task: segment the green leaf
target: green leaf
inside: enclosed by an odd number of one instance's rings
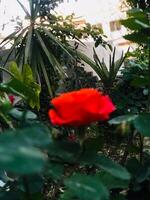
[[[84,143],[85,148],[88,152],[88,149],[90,151],[97,152],[102,149],[103,145],[104,145],[104,141],[102,137],[100,136],[96,138],[90,138],[85,140]]]
[[[46,177],[50,177],[55,180],[61,179],[64,171],[64,167],[62,163],[62,165],[60,164],[55,163],[51,162],[50,162],[47,167],[46,174],[45,172]]]
[[[112,189],[121,188],[128,188],[129,182],[130,181],[126,180],[119,179],[106,172],[103,171],[101,172],[97,175],[100,179],[102,183],[106,186],[108,190]]]
[[[109,195],[108,191],[98,178],[93,176],[85,175],[84,175],[77,174],[65,180],[65,184],[69,189],[75,197],[77,197],[82,200],[105,200],[109,199]]]
[[[7,85],[8,84],[1,83],[0,86],[0,91],[2,92],[11,93],[17,96],[19,96],[25,99],[25,96],[21,93],[17,91],[13,88]]]
[[[128,28],[132,30],[139,30],[143,28],[149,28],[149,26],[141,21],[140,21],[135,18],[128,18],[130,19],[122,20],[121,21],[122,25],[123,25]]]
[[[81,150],[79,144],[75,143],[73,144],[69,142],[61,141],[63,142],[55,141],[53,142],[49,145],[48,151],[49,155],[58,159],[68,162],[72,163],[77,162],[78,157],[79,153]]]
[[[32,71],[29,65],[27,64],[26,63],[23,67],[22,78],[23,78],[23,82],[27,85],[29,85],[33,83],[31,82],[35,82],[32,72]]]
[[[149,29],[150,28],[149,24],[141,21],[137,19],[135,19],[135,23],[136,23],[142,27],[142,28]]]
[[[50,63],[53,67],[55,69],[56,68],[61,75],[63,74],[64,76],[64,72],[61,66],[55,57],[48,49],[41,36],[36,29],[35,32],[39,41],[39,44],[43,50],[43,51],[47,57]]]
[[[127,200],[125,195],[124,194],[116,193],[118,194],[114,195],[113,196],[111,199],[112,200]]]
[[[109,158],[104,156],[103,154],[99,154],[91,152],[85,152],[80,158],[79,162],[81,162],[81,164],[86,165],[94,165],[100,168],[101,169],[102,169],[109,173],[113,176],[119,178],[119,179],[128,180],[130,179],[130,175],[128,171],[123,167],[119,164],[115,162]]]
[[[21,121],[24,116],[24,111],[19,109],[20,108],[15,108],[11,109],[11,111],[9,113],[13,118],[20,121],[20,119]],[[34,113],[30,111],[27,111],[25,114],[25,119],[28,120],[33,120],[37,119],[37,115]]]
[[[136,119],[138,115],[130,114],[126,115],[123,115],[118,117],[112,118],[114,119],[109,120],[109,124],[120,124],[126,122],[130,122]]]
[[[17,0],[18,3],[21,7],[27,16],[29,19],[30,17],[30,15],[28,11],[25,7],[20,1],[21,0]]]
[[[28,181],[28,186],[30,189],[30,194],[35,197],[37,195],[34,195],[40,193],[38,192],[42,193],[39,191],[42,191],[44,184],[44,177],[43,179],[42,175],[37,174],[35,175],[31,175],[27,177],[26,176],[26,181]],[[22,184],[22,176],[19,180],[20,185],[17,187],[18,189],[23,191],[24,193],[25,191],[25,189],[23,185]],[[32,199],[34,200],[36,199],[37,200],[38,198],[33,199],[35,198]]]
[[[0,143],[0,169],[8,171],[19,174],[27,174],[39,172],[42,170],[45,163],[46,159],[43,153],[42,153],[36,149],[31,147],[30,148],[22,145],[16,144],[13,148],[15,149],[12,149],[12,145],[8,139],[8,143],[5,142],[5,145]]]
[[[128,40],[132,41],[136,43],[140,43],[147,44],[149,41],[148,37],[147,36],[147,35],[142,32],[135,32],[124,36],[125,39]]]
[[[73,191],[67,190],[62,193],[64,194],[61,194],[59,200],[70,200],[74,199],[74,196],[72,192]]]
[[[11,81],[7,83],[7,86],[10,88],[12,88],[19,93],[21,93],[27,100],[30,106],[31,106],[33,109],[36,105],[38,109],[39,107],[39,100],[40,86],[38,84],[34,83],[30,84],[30,86],[16,79],[12,79]]]
[[[116,163],[110,159],[101,154],[102,155],[98,155],[96,161],[95,159],[95,164],[102,168],[104,170],[108,172],[115,177],[120,178],[118,179],[128,180],[130,179],[130,175],[128,171],[123,167],[120,165]]]
[[[145,181],[145,180],[149,180],[150,178],[150,159],[148,162],[144,164],[144,167],[143,165],[137,174],[137,175],[136,179],[138,183],[141,183]]]
[[[146,114],[142,114],[138,115],[138,116],[134,121],[134,125],[135,127],[139,132],[140,133],[144,136],[146,137],[150,137],[150,113],[144,113]]]
[[[141,86],[139,87],[147,86],[149,82],[149,78],[147,76],[143,77],[145,76],[139,76],[135,78],[131,81],[131,86],[135,86],[138,87]]]
[[[26,65],[28,62],[29,57],[30,53],[30,49],[32,40],[32,30],[33,32],[32,26],[31,26],[28,32],[27,37],[26,45],[25,49],[24,62]]]
[[[134,176],[137,174],[141,166],[140,162],[135,158],[134,157],[127,160],[127,162],[126,167],[130,173]]]
[[[40,62],[41,69],[43,73],[45,80],[45,81],[47,85],[48,90],[51,97],[53,97],[53,94],[50,82],[47,72],[45,68],[44,62],[43,61],[41,57],[39,62]]]
[[[48,30],[43,27],[42,28],[44,29],[42,29],[50,38],[51,39],[61,47],[67,55],[69,55],[72,59],[73,57],[67,49],[68,48],[65,48],[63,44],[60,42],[59,41],[57,38],[58,37],[56,37]]]
[[[19,191],[6,191],[8,192],[4,191],[1,191],[0,194],[0,200],[11,200],[9,199],[14,200],[18,200],[22,199],[23,193]]]
[[[49,144],[51,140],[48,134],[48,130],[42,125],[38,124],[29,128],[22,129],[20,130],[8,131],[1,135],[0,136],[0,169],[8,171],[19,174],[28,174],[40,172],[43,170],[44,165],[46,161],[46,156],[39,148],[44,149],[42,148],[46,149]]]
[[[23,81],[21,73],[16,63],[17,62],[12,61],[11,63],[10,61],[9,68],[10,72],[12,73],[17,80]]]

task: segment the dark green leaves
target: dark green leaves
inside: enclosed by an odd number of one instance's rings
[[[125,180],[129,180],[130,179],[130,175],[128,171],[125,168],[111,160],[111,159],[108,158],[103,155],[98,155],[96,160],[95,163],[95,164],[99,166],[104,170],[108,172],[115,177]]]
[[[109,199],[109,195],[108,191],[105,187],[101,182],[99,178],[93,176],[83,175],[78,174],[68,178],[65,182],[65,184],[69,189],[74,197],[77,197],[82,200],[105,200]]]
[[[141,44],[148,44],[150,40],[149,35],[150,37],[150,27],[148,17],[148,13],[145,12],[139,9],[133,9],[127,14],[129,14],[129,18],[125,20],[122,20],[122,23],[123,25],[133,31],[129,34],[124,36],[125,38],[125,39]]]
[[[120,124],[126,122],[132,122],[139,133],[140,133],[144,136],[150,137],[150,115],[149,113],[145,113],[143,114],[135,115],[133,114],[125,115],[117,117],[109,121],[110,124]]]
[[[53,162],[49,162],[47,166],[47,167],[45,175],[47,177],[49,177],[53,179],[57,180],[61,179],[64,171],[64,166],[61,164],[60,164]]]
[[[116,48],[114,48],[112,54],[109,54],[109,63],[108,67],[104,60],[104,57],[101,61],[99,58],[97,54],[95,49],[93,49],[93,57],[95,62],[94,62],[89,58],[87,56],[80,52],[77,52],[77,55],[85,62],[90,65],[93,70],[94,70],[101,80],[104,86],[105,87],[107,88],[113,86],[113,84],[120,69],[126,57],[127,56],[123,54],[123,51],[122,54],[118,60],[114,59],[116,58]]]
[[[2,145],[1,143],[0,150],[0,169],[8,171],[19,174],[28,174],[32,173],[39,172],[41,171],[45,162],[45,159],[44,154],[37,150],[31,147],[29,148],[26,146],[20,145],[16,143],[16,145],[15,146],[9,143],[10,144],[5,143],[5,145]]]
[[[142,114],[137,117],[134,121],[134,125],[135,127],[139,132],[140,133],[145,136],[150,137],[150,113],[144,113],[146,114]]]
[[[113,161],[109,158],[102,154],[97,154],[89,152],[90,153],[84,153],[86,154],[81,157],[81,163],[87,165],[85,164],[97,166],[98,168],[102,169],[107,172],[111,174],[111,175],[120,179],[127,180],[131,179],[130,178],[130,175],[128,171],[123,167],[117,163]]]
[[[38,148],[45,149],[50,142],[50,138],[48,134],[48,130],[42,125],[38,124],[34,126],[32,126],[32,127],[14,131],[10,131],[0,135],[0,169],[8,171],[19,174],[28,174],[32,173],[39,172],[43,169],[46,159],[46,155]]]
[[[128,188],[129,182],[128,180],[124,180],[117,178],[106,172],[103,171],[99,173],[98,176],[102,182],[108,189],[123,188]]]
[[[40,85],[36,83],[36,82],[33,76],[33,73],[29,65],[25,64],[23,67],[22,73],[15,62],[11,62],[9,66],[10,72],[13,74],[14,78],[12,78],[10,82],[7,83],[7,85],[25,96],[30,106],[33,108],[36,106],[39,110],[40,105],[39,104],[39,96],[41,89]]]

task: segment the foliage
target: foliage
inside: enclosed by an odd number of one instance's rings
[[[77,52],[77,53],[81,59],[85,61],[86,63],[90,65],[90,67],[94,70],[101,81],[103,85],[104,91],[109,91],[112,86],[113,88],[113,84],[114,85],[117,78],[117,75],[126,57],[126,55],[123,55],[123,51],[121,57],[117,60],[115,60],[116,52],[116,48],[114,48],[112,54],[109,54],[109,66],[107,66],[106,62],[105,64],[104,57],[101,62],[95,50],[94,48],[93,50],[94,52],[93,57],[95,62],[94,62],[89,58],[85,55],[80,52]]]
[[[63,1],[38,1],[38,3],[34,1],[29,1],[30,11],[27,10],[22,3],[18,0],[18,2],[24,11],[26,15],[26,19],[28,23],[27,27],[23,27],[11,34],[2,41],[2,45],[12,42],[14,42],[6,58],[5,63],[6,65],[9,58],[12,54],[15,54],[15,59],[19,67],[24,67],[26,63],[31,66],[33,73],[34,77],[39,81],[41,72],[47,85],[50,96],[52,97],[54,92],[53,87],[54,82],[56,81],[54,77],[62,78],[66,76],[62,67],[62,65],[66,65],[66,60],[70,60],[74,59],[74,51],[71,51],[69,47],[68,39],[75,39],[79,40],[82,36],[86,37],[90,35],[95,41],[98,46],[101,42],[105,47],[106,43],[101,36],[102,32],[101,28],[93,27],[89,24],[88,24],[83,28],[76,29],[73,20],[74,15],[64,18],[60,16],[55,16],[52,12],[57,4]],[[48,76],[50,72],[51,76]]]
[[[9,71],[6,70],[2,68],[2,70],[4,70],[11,76],[10,80],[6,83],[5,84],[6,87],[13,88],[13,90],[17,92],[23,96],[24,96],[27,101],[32,108],[37,107],[38,110],[40,106],[39,100],[39,96],[41,89],[40,85],[36,83],[33,76],[32,71],[29,65],[24,65],[22,73],[21,72],[18,67],[16,63],[15,62],[11,62],[9,65]]]
[[[128,3],[126,4],[133,8],[139,8],[144,10],[148,8],[150,8],[150,4],[149,0],[123,0],[123,3]]]
[[[23,114],[11,107],[8,114],[16,120],[18,121],[16,129],[5,130],[0,136],[0,164],[1,174],[0,176],[4,183],[0,190],[0,199],[9,199],[10,197],[16,199],[35,199],[33,198],[44,199],[45,193],[40,192],[44,189],[44,185],[47,180],[52,187],[54,183],[60,184],[64,189],[63,193],[60,189],[57,195],[62,199],[67,199],[74,198],[82,199],[89,198],[94,195],[93,199],[109,199],[109,183],[101,181],[100,177],[96,173],[89,175],[82,175],[82,168],[94,166],[99,170],[102,169],[112,176],[117,178],[120,181],[129,181],[130,176],[126,169],[112,161],[111,159],[106,157],[102,154],[99,154],[95,148],[95,144],[92,148],[93,152],[86,148],[86,137],[81,145],[80,140],[80,136],[81,132],[77,132],[77,141],[68,141],[68,135],[64,135],[62,139],[54,139],[51,128],[49,129],[44,125],[38,122],[36,118],[32,113],[28,113],[27,111]],[[82,132],[83,138],[84,136],[84,132]],[[8,187],[10,191],[7,191]],[[107,187],[104,185],[107,184]]]
[[[77,90],[83,88],[97,88],[101,86],[100,82],[97,77],[98,76],[94,76],[92,72],[88,72],[84,69],[84,65],[82,63],[81,66],[75,66],[73,65],[69,67],[66,69],[68,72],[68,77],[59,81],[59,86],[57,90],[56,89],[56,94],[57,94],[70,91]]]
[[[28,128],[24,128],[13,131],[8,131],[1,135],[0,139],[1,147],[1,157],[0,161],[1,165],[1,170],[9,171],[3,180],[5,181],[6,186],[1,187],[1,194],[3,199],[7,199],[9,195],[14,194],[15,191],[15,198],[20,195],[19,199],[29,199],[35,196],[36,194],[39,199],[42,199],[42,194],[40,191],[42,188],[44,183],[43,181],[47,179],[51,179],[51,184],[57,180],[62,182],[63,181],[66,187],[65,193],[61,193],[61,198],[70,199],[69,195],[71,191],[71,196],[81,199],[89,198],[89,200],[94,193],[93,199],[108,199],[109,194],[107,189],[99,177],[91,175],[82,175],[75,173],[65,171],[64,167],[65,163],[70,167],[90,165],[94,163],[99,167],[104,167],[106,171],[113,173],[113,176],[119,177],[120,181],[129,179],[129,175],[127,171],[107,158],[100,156],[95,153],[84,161],[84,153],[81,154],[81,147],[76,143],[72,143],[65,141],[55,141],[50,137],[49,132],[47,128],[40,124],[34,124]],[[64,176],[63,177],[63,173],[69,173],[68,178]],[[2,155],[8,156],[6,160],[2,159]],[[39,183],[41,185],[39,189],[34,186]],[[10,176],[10,172],[14,175],[15,179]],[[47,152],[49,156],[47,157],[43,151]],[[14,151],[10,150],[15,146]],[[30,189],[27,193],[27,187]],[[79,154],[81,158],[78,160]],[[107,167],[105,167],[107,162],[108,162]],[[7,188],[10,188],[8,193]],[[30,182],[32,178],[32,185]],[[11,182],[9,177],[9,176],[11,177]],[[40,171],[40,176],[38,175]],[[56,174],[58,175],[56,179]],[[96,184],[98,186],[95,188]]]
[[[33,75],[29,65],[24,64],[22,72],[15,62],[11,63],[9,71],[5,68],[1,68],[11,75],[11,80],[7,83],[0,83],[0,122],[1,126],[0,143],[0,180],[4,183],[0,187],[0,199],[5,200],[9,199],[16,200],[47,200],[51,199],[70,200],[121,200],[129,199],[148,200],[150,193],[149,189],[150,177],[149,164],[150,166],[149,145],[150,127],[149,123],[150,119],[149,101],[149,85],[149,44],[142,42],[143,48],[133,52],[122,73],[122,86],[120,80],[111,89],[110,94],[115,93],[113,100],[118,106],[115,96],[122,95],[119,101],[126,95],[126,103],[130,102],[132,92],[137,97],[140,105],[136,111],[131,110],[128,112],[126,106],[113,114],[113,118],[109,120],[109,123],[101,121],[84,127],[54,127],[49,122],[44,124],[39,121],[37,115],[31,111],[27,110],[26,103],[34,102],[37,107],[37,100],[40,89],[39,85],[35,83],[34,70]],[[79,67],[75,68],[76,64],[70,67],[71,74],[70,79],[74,78],[75,84],[79,81],[83,86],[90,83],[82,80],[90,77]],[[41,8],[32,1],[33,9],[39,9],[39,16],[41,20],[52,8],[46,5],[54,3],[52,9],[60,1],[41,1]],[[139,19],[139,10],[137,16],[133,16],[138,27],[133,24],[133,30],[141,36],[141,30],[149,30],[149,27],[144,27],[143,23],[149,25],[141,20],[137,23],[136,19]],[[9,94],[13,94],[24,100],[22,106],[12,104],[8,98]],[[110,60],[110,68],[114,68],[119,69],[121,65],[115,64],[115,49]],[[42,36],[46,45],[47,37],[41,30],[35,26],[36,31]],[[79,56],[91,64],[91,60],[86,57],[78,51],[73,51]],[[65,56],[69,58],[67,53],[72,50],[69,46],[64,47]],[[144,96],[145,105],[140,95],[141,91],[148,91],[148,94]],[[56,55],[60,55],[60,45],[55,43],[58,48],[55,49]],[[113,82],[119,79],[116,75],[117,70],[114,70]],[[102,61],[98,65],[92,62],[91,66],[101,67]],[[51,77],[55,74],[50,70],[51,80],[58,77]],[[149,34],[145,33],[146,41],[149,41]],[[124,90],[126,83],[128,87],[127,94]],[[58,41],[67,40],[66,35]],[[135,36],[132,41],[139,41]],[[112,148],[113,144],[115,138],[115,149]],[[72,85],[68,87],[71,89],[77,85]],[[53,43],[57,41],[52,36]],[[47,96],[47,102],[51,98]],[[68,80],[64,79],[66,85]],[[47,50],[52,46],[48,45]],[[79,73],[81,76],[76,79]],[[148,140],[148,147],[145,145]],[[49,106],[45,106],[47,111]],[[41,56],[37,61],[40,62]],[[49,62],[44,60],[46,64]],[[90,106],[93,104],[88,102]],[[64,53],[62,56],[64,60]]]
[[[149,149],[146,153],[145,146],[145,138],[149,136],[149,126],[148,121],[150,120],[149,116],[150,108],[150,62],[150,50],[149,25],[148,10],[134,9],[128,12],[129,18],[122,21],[123,25],[124,25],[131,30],[131,33],[125,36],[125,38],[134,42],[138,43],[139,47],[140,48],[133,52],[131,60],[127,65],[129,65],[127,69],[124,69],[124,77],[126,81],[129,81],[128,90],[128,94],[132,89],[131,95],[137,96],[138,100],[134,101],[136,109],[137,107],[137,102],[139,107],[135,112],[137,114],[133,114],[133,110],[124,110],[130,114],[119,116],[111,120],[110,119],[110,124],[118,124],[122,127],[123,131],[129,135],[125,152],[124,153],[122,163],[126,163],[127,168],[132,175],[132,179],[130,189],[127,198],[135,199],[138,195],[140,199],[147,199],[146,196],[149,192],[148,186],[150,181],[149,172],[147,172],[147,167],[149,164],[150,157],[149,154]],[[139,161],[135,158],[128,158],[131,152],[135,152],[139,154]],[[142,91],[146,95],[144,99],[144,105],[143,102],[143,97],[139,95]],[[137,139],[139,142],[138,148],[133,148],[135,145]],[[129,95],[127,94],[126,103],[131,99]]]
[[[132,31],[131,33],[125,36],[124,35],[125,39],[127,39],[140,44],[148,44],[149,42],[149,38],[150,26],[149,22],[148,13],[139,9],[133,9],[129,11],[128,12],[128,19],[122,20],[122,24],[128,28]]]
[[[121,77],[117,84],[113,89],[111,92],[111,95],[118,108],[117,111],[119,113],[138,113],[143,111],[147,109],[148,88],[148,84],[147,79],[143,78],[147,75],[148,71],[147,64],[148,59],[144,52],[144,60],[138,56],[141,51],[138,51],[138,53],[134,52],[131,56],[135,53],[137,57],[138,58],[133,58],[126,61],[124,68],[121,71]]]

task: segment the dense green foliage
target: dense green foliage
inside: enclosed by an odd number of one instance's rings
[[[95,46],[100,45],[104,46],[107,44],[103,40],[100,31],[88,24],[83,30],[76,30],[72,23],[73,15],[68,18],[56,17],[50,12],[62,1],[41,0],[37,1],[30,0],[30,12],[27,11],[22,4],[18,1],[24,10],[31,24],[19,33],[15,33],[4,40],[5,41],[16,38],[10,53],[14,47],[16,51],[15,58],[17,62],[11,62],[8,69],[0,66],[0,69],[10,75],[7,81],[0,83],[0,179],[3,183],[0,186],[0,200],[96,200],[149,200],[150,192],[149,183],[150,185],[150,143],[149,143],[150,131],[150,39],[149,35],[150,25],[147,11],[137,9],[129,12],[129,18],[121,22],[132,31],[125,37],[133,42],[137,42],[139,47],[134,51],[123,56],[117,61],[115,59],[115,48],[110,56],[109,68],[98,56],[94,50],[94,61],[91,60],[77,49],[70,46],[67,42],[67,38],[75,38],[78,40],[82,37],[92,36],[95,41]],[[58,95],[60,93],[90,87],[100,89],[109,94],[117,108],[108,121],[102,121],[94,123],[85,127],[60,127],[54,126],[50,121],[45,118],[49,109],[50,96],[47,94]],[[100,81],[90,73],[85,71],[81,59],[90,65],[101,79]],[[118,72],[125,60],[124,67],[121,71],[121,76],[117,76]],[[32,109],[41,106],[42,112]],[[36,81],[38,76],[41,80],[41,86]],[[15,101],[11,101],[10,95],[14,95]],[[36,25],[35,20],[40,18],[40,23]],[[67,76],[58,76],[60,71]],[[144,5],[148,5],[149,1],[144,1]],[[43,93],[39,98],[41,89]],[[45,85],[46,80],[49,90]],[[42,98],[44,94],[44,102]],[[50,23],[49,25],[43,22]]]

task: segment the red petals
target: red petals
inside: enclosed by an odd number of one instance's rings
[[[72,133],[68,135],[68,141],[73,142],[75,142],[77,139],[76,135],[73,133]]]
[[[116,109],[108,95],[103,95],[102,93],[95,89],[89,88],[91,89],[83,89],[76,91],[65,93],[56,98],[52,99],[51,103],[53,104],[54,108],[50,109],[48,113],[51,121],[54,125],[63,126],[71,126],[75,127],[84,126],[96,121],[109,119],[109,114],[115,110]]]
[[[13,95],[10,95],[8,96],[11,103],[13,105],[15,98]]]

